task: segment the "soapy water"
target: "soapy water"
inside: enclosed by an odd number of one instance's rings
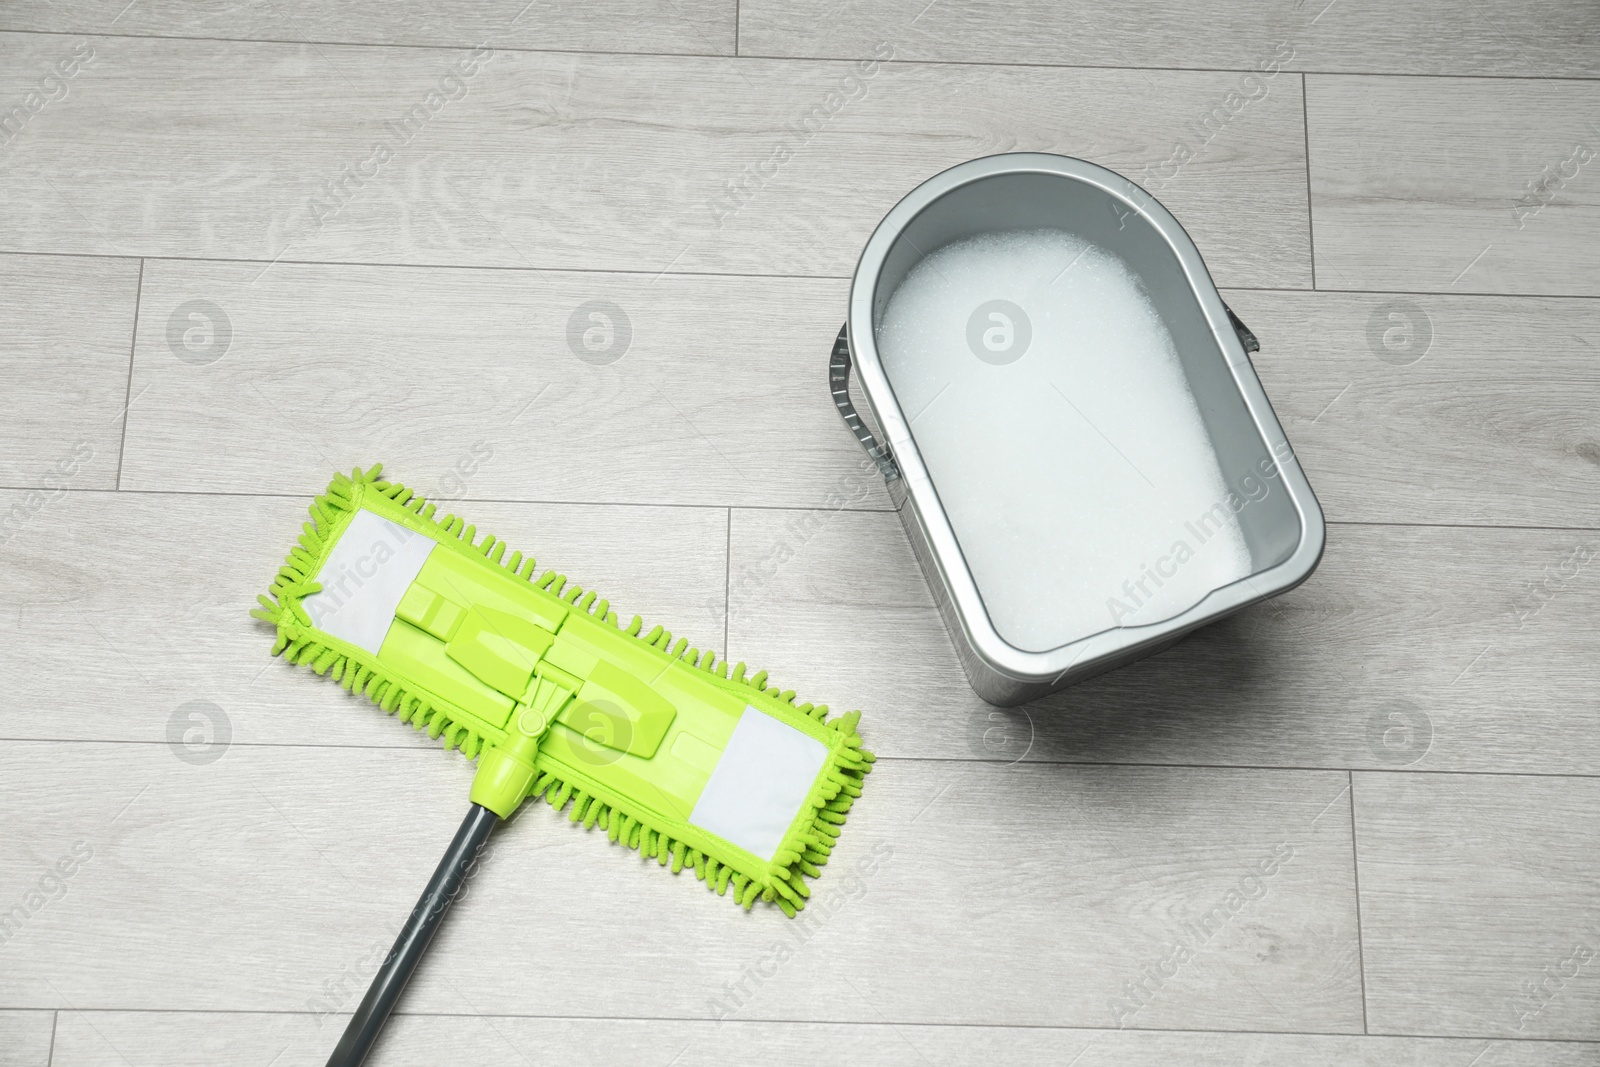
[[[1157,623],[1186,611],[1211,591],[1250,575],[1251,562],[1216,455],[1168,331],[1134,273],[1114,254],[1063,230],[988,233],[946,245],[920,261],[893,293],[875,331],[879,356],[996,631],[1023,651],[1044,651],[1111,628]]]

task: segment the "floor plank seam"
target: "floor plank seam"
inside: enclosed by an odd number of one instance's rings
[[[1600,1048],[1600,1039],[1487,1036],[1479,1034],[1399,1033],[1367,1034],[1350,1031],[1287,1030],[1135,1026],[1129,1025],[1124,1030],[1148,1033],[1179,1034],[1220,1034],[1269,1037],[1290,1036],[1385,1040],[1482,1041],[1536,1045],[1567,1045]],[[971,1029],[1025,1030],[1046,1032],[1103,1033],[1120,1032],[1103,1027],[1032,1023],[896,1020],[774,1018],[726,1019],[720,1023],[724,1026],[825,1026],[893,1028],[899,1026],[954,1030]],[[526,1020],[609,1023],[624,1022],[718,1025],[715,1016],[669,1016],[621,1015],[589,1016],[562,1014],[409,1011],[401,1008],[392,1015],[419,1019]],[[277,1009],[127,1008],[88,1007],[72,1009],[77,1015],[119,1014],[187,1016],[243,1015],[269,1017],[305,1018],[309,1012]],[[0,1010],[13,1011],[59,1010],[0,1006]],[[342,1019],[349,1012],[334,1013]]]
[[[0,248],[0,256],[27,256],[119,260],[150,260],[159,262],[320,267],[336,266],[361,268],[438,271],[492,271],[526,273],[560,273],[594,275],[649,276],[652,280],[660,278],[718,278],[850,282],[850,275],[721,272],[715,271],[665,271],[646,268],[595,268],[568,266],[550,267],[506,265],[365,261],[328,259],[314,260],[275,259],[229,256],[132,255],[124,253],[65,252]]]
[[[1550,293],[1522,293],[1487,291],[1429,290],[1331,288],[1321,285],[1317,289],[1257,287],[1219,286],[1224,290],[1263,292],[1338,294],[1368,296],[1400,295],[1426,297],[1462,297],[1495,299],[1580,300],[1600,300],[1598,295]]]
[[[1314,238],[1314,225],[1309,142],[1309,124],[1306,74],[1302,73],[1300,78],[1302,90],[1302,129],[1304,141],[1307,219],[1311,286],[1312,291],[1317,290],[1316,257]]]
[[[132,400],[131,391],[137,347],[137,338],[145,262],[142,257],[139,262],[135,304],[133,314],[124,407],[121,412],[121,429],[118,458],[114,489],[120,490],[120,486],[126,451],[126,438]]]
[[[603,501],[541,498],[459,497],[451,501],[456,504],[524,505],[532,506],[670,508],[764,512],[794,512],[807,513],[822,509],[809,505],[709,504],[662,501]],[[1528,525],[1329,519],[1325,520],[1328,526],[1409,529],[1449,529],[1576,533],[1600,533],[1600,525]],[[221,498],[270,499],[300,501],[304,494],[281,492],[224,491],[191,489],[102,489],[86,487],[63,487],[57,492],[88,496],[113,493],[124,496],[165,496],[195,498]],[[896,513],[892,507],[843,506],[834,510],[844,513],[866,515]],[[43,488],[36,485],[0,485],[0,492],[26,492]]]
[[[255,37],[234,38],[210,36],[111,33],[95,30],[55,30],[11,29],[0,26],[0,33],[38,36],[215,43],[287,45],[291,46],[421,50],[439,52],[470,50],[471,44],[450,45],[389,42],[290,39]],[[805,63],[851,64],[874,58],[868,54],[844,56],[782,55],[756,53],[613,51],[571,48],[528,48],[496,45],[496,51],[510,54],[734,60]],[[946,66],[1056,70],[1239,74],[1260,73],[1255,67],[1226,67],[1063,63],[938,59],[907,59],[896,57],[894,63],[903,66]],[[1409,71],[1311,70],[1284,66],[1280,72],[1310,76],[1382,78],[1417,78],[1483,81],[1508,81],[1593,83],[1600,80],[1600,75],[1433,73]]]
[[[1364,959],[1364,934],[1362,925],[1361,896],[1359,877],[1359,850],[1356,831],[1355,796],[1353,769],[1348,776],[1348,788],[1350,811],[1350,822],[1352,837],[1352,868],[1358,953],[1358,964],[1363,1021],[1363,1034],[1370,1034]]]
[[[705,510],[787,511],[810,512],[821,508],[806,505],[712,504],[672,502],[609,501],[545,499],[451,497],[451,506],[481,504],[578,507],[675,508]],[[100,489],[63,487],[59,492],[89,495],[98,494],[116,494],[124,496],[168,496],[201,498],[210,497],[301,501],[310,494],[236,491],[145,489]],[[856,506],[844,506],[834,510],[854,514],[894,514],[894,509],[889,507],[875,508]],[[34,485],[0,485],[0,491],[26,492],[41,488]]]
[[[381,269],[439,271],[472,271],[647,276],[654,278],[723,278],[747,280],[827,281],[850,282],[852,275],[764,273],[721,271],[661,271],[644,268],[590,268],[570,266],[541,267],[512,265],[336,260],[300,260],[221,256],[137,255],[0,248],[0,256],[24,256],[110,260],[133,260],[184,263],[256,265],[271,264],[311,267],[347,267]],[[1221,292],[1259,292],[1263,293],[1486,298],[1490,299],[1600,301],[1600,295],[1544,292],[1521,292],[1442,289],[1374,289],[1286,286],[1251,286],[1220,284]]]
[[[99,39],[188,42],[226,44],[258,44],[316,48],[320,47],[386,49],[439,52],[471,51],[475,44],[425,44],[405,42],[387,42],[251,37],[235,38],[197,35],[112,33],[96,30],[52,30],[14,29],[0,26],[0,33],[52,37],[91,37]],[[705,52],[604,51],[589,49],[508,47],[496,45],[495,50],[502,53],[687,59],[784,58],[790,57],[738,57],[731,53]],[[855,59],[826,60],[845,64]]]
[[[729,647],[729,632],[731,617],[731,524],[733,508],[728,507],[726,517],[725,542],[725,574],[723,611],[724,621],[724,640],[722,644],[723,656],[726,660]]]
[[[1418,775],[1556,780],[1590,780],[1600,778],[1600,772],[1555,772],[1465,769],[1365,766],[1227,764],[1031,759],[1021,761],[954,756],[921,756],[877,754],[878,764],[952,763],[967,766],[984,766],[1034,768],[1071,767],[1189,771],[1276,772],[1314,774],[1356,774]],[[400,753],[435,753],[438,744],[385,744],[247,741],[232,739],[228,746],[249,749],[285,749],[310,751],[343,750]],[[168,741],[125,738],[0,736],[0,743],[48,745],[122,745],[171,747]]]

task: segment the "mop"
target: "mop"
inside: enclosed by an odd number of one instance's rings
[[[748,677],[745,663],[730,666],[657,625],[646,632],[638,615],[624,628],[609,603],[517,552],[453,515],[435,518],[436,508],[376,468],[338,475],[313,503],[299,540],[253,615],[277,627],[273,653],[325,675],[477,762],[469,812],[340,1041],[328,1067],[361,1064],[495,824],[511,816],[526,798],[542,796],[568,819],[679,872],[688,867],[708,887],[750,909],[759,898],[793,918],[811,894],[805,879],[819,876],[874,757],[860,746],[858,710],[829,719],[826,705],[795,704],[795,693],[769,685],[765,670]]]

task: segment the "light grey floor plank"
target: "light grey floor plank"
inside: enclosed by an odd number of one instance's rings
[[[500,835],[408,991],[409,1003],[467,1016],[520,1004],[549,1015],[758,1020],[1019,1024],[1360,1032],[1361,1016],[1347,776],[1342,772],[1077,768],[883,760],[879,763],[802,921],[769,909],[747,914],[691,879],[673,875],[534,804]],[[0,748],[0,802],[12,815],[19,860],[0,871],[0,900],[13,900],[72,848],[91,854],[72,875],[68,891],[36,914],[6,948],[0,1005],[101,1009],[322,1010],[360,997],[358,973],[385,949],[465,808],[470,766],[438,752],[233,747],[209,766],[186,765],[162,747],[19,742]],[[1141,1007],[1126,990],[1166,959]],[[326,1039],[335,1023],[300,1025]],[[1189,960],[1173,963],[1177,940],[1188,945]]]
[[[1053,1029],[1008,1027],[748,1022],[511,1018],[401,1014],[392,1020],[371,1061],[373,1067],[435,1067],[442,1063],[470,1063],[484,1067],[526,1067],[529,1062],[552,1062],[574,1067],[690,1067],[734,1063],[784,1064],[835,1060],[878,1067],[954,1067],[977,1063],[1006,1067],[1164,1067],[1179,1063],[1196,1067],[1237,1067],[1241,1064],[1336,1064],[1346,1067],[1575,1067],[1596,1064],[1600,1047],[1575,1043],[1467,1040],[1387,1037]],[[54,1067],[211,1067],[219,1063],[264,1063],[277,1056],[271,1067],[318,1067],[325,1062],[330,1036],[310,1034],[305,1017],[291,1015],[62,1012]]]
[[[1225,298],[1262,338],[1262,351],[1251,357],[1329,519],[1345,521],[1600,527],[1600,302],[1590,300],[1315,293],[1266,293],[1234,290]]]
[[[254,259],[431,263],[559,268],[848,276],[875,223],[911,188],[934,173],[972,157],[1009,150],[1043,150],[1083,156],[1133,175],[1169,160],[1176,140],[1236,88],[1237,74],[714,59],[501,52],[480,64],[403,145],[387,125],[424,106],[464,51],[102,38],[65,98],[34,115],[0,173],[0,194],[18,207],[0,219],[0,249]],[[1158,194],[1187,226],[1222,284],[1304,288],[1310,284],[1302,101],[1288,82],[1241,113],[1161,186]],[[22,95],[72,44],[71,37],[0,34],[0,99]]]
[[[383,3],[376,0],[327,6],[302,0],[273,0],[269,3],[195,4],[126,4],[124,0],[17,0],[0,17],[0,29],[62,33],[471,47],[487,42],[498,48],[733,55],[736,3],[732,0],[677,0],[667,5],[645,0],[607,0],[578,4],[502,0],[492,3]]]
[[[1318,284],[1322,287],[1440,292],[1496,292],[1600,296],[1600,126],[1594,117],[1600,105],[1600,85],[1592,81],[1531,81],[1313,76],[1307,78],[1307,120]]]
[[[135,260],[0,255],[0,486],[57,491],[66,488],[111,488],[116,484],[140,264]],[[30,521],[25,513],[0,517],[0,543]],[[36,499],[23,510],[30,513],[41,501]]]
[[[812,700],[865,709],[869,744],[887,755],[1053,760],[1431,768],[1596,773],[1591,745],[1567,743],[1591,735],[1595,632],[1597,535],[1568,532],[1334,526],[1328,556],[1311,582],[1287,597],[1201,632],[1174,650],[1016,713],[991,710],[968,689],[893,515],[819,511],[736,511],[732,532],[730,651]],[[329,744],[429,746],[331,684],[266,658],[269,632],[246,617],[305,513],[300,499],[73,493],[45,508],[35,525],[8,545],[0,582],[12,609],[0,615],[0,674],[21,700],[46,712],[12,719],[4,736],[165,742],[175,720],[181,737],[194,700],[221,708],[235,741],[272,744],[315,738]],[[712,646],[722,646],[725,518],[720,509],[495,504],[472,500],[459,510],[611,596],[616,604]],[[1414,746],[1392,731],[1397,722],[1419,730]],[[438,478],[411,481],[430,492]]]
[[[1598,773],[1594,666],[1600,651],[1594,620],[1600,607],[1600,534],[1557,531],[1333,526],[1321,568],[1300,589],[1205,629],[1162,654],[1017,710],[1001,711],[981,702],[969,689],[895,515],[882,513],[733,512],[728,656],[768,668],[776,682],[815,702],[866,709],[862,733],[879,752],[940,758],[1319,766]]]
[[[1046,0],[1004,3],[927,4],[925,0],[873,0],[849,4],[838,0],[742,0],[740,50],[747,55],[861,57],[880,41],[889,41],[908,59],[926,60],[1259,70],[1277,55],[1287,55],[1286,69],[1412,74],[1600,76],[1600,63],[1592,46],[1600,21],[1594,6],[1565,0],[1539,0],[1511,12],[1460,0],[1421,0],[1399,5],[1374,0],[1292,3],[1234,0],[1200,9],[1174,1],[1108,6]]]
[[[258,594],[266,591],[306,518],[306,505],[327,483],[318,479],[299,498],[191,497],[160,494],[69,493],[46,506],[32,526],[0,549],[0,679],[17,710],[0,723],[0,736],[132,741],[167,750],[193,743],[196,758],[220,757],[227,743],[272,744],[314,743],[425,748],[439,747],[328,680],[270,657],[273,628],[247,616]],[[473,503],[467,513],[478,526],[612,599],[618,613],[639,613],[705,645],[722,646],[727,513],[719,509]],[[455,487],[444,467],[416,468],[408,483],[428,495]],[[0,492],[0,506],[21,494]],[[479,472],[502,459],[496,450]]]
[[[262,275],[260,265],[153,261],[147,264],[123,485],[164,490],[259,488],[295,494],[357,456],[386,456],[398,471],[447,467],[475,433],[499,449],[470,491],[480,497],[820,507],[842,492],[851,506],[887,507],[878,479],[860,479],[861,457],[822,385],[824,360],[847,296],[838,281],[281,265]],[[1227,291],[1227,296],[1264,339],[1256,366],[1331,518],[1354,521],[1596,526],[1600,517],[1600,302]],[[599,300],[621,310],[612,363],[587,362],[582,332],[606,339],[582,310]],[[229,339],[191,353],[175,329],[199,300]],[[257,448],[235,447],[240,425],[278,425]],[[1537,351],[1543,371],[1529,374],[1529,353]]]
[[[14,1011],[0,1010],[0,1067],[46,1067],[50,1060],[55,1013],[48,1011]]]
[[[131,415],[123,486],[137,489],[305,491],[325,484],[329,471],[382,458],[400,480],[446,470],[480,443],[495,454],[473,477],[468,493],[475,498],[706,504],[823,504],[860,455],[826,391],[826,364],[848,297],[843,281],[279,265],[263,275],[261,264],[152,262],[147,265]],[[225,350],[216,336],[197,354],[171,342],[167,324],[198,300],[230,334]],[[858,498],[887,507],[881,484]]]
[[[1600,781],[1585,779],[1361,774],[1354,781],[1369,1024],[1373,1032],[1430,1031],[1497,1037],[1595,1039],[1600,1033],[1600,909],[1595,842],[1600,839]]]

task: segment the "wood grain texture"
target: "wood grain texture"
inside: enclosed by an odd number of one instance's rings
[[[1556,531],[1332,526],[1322,566],[1301,588],[1209,627],[1159,655],[1016,710],[1002,711],[983,703],[970,691],[896,516],[880,513],[733,512],[728,656],[759,664],[810,701],[866,710],[862,729],[870,748],[896,755],[962,759],[1310,766],[1595,773],[1599,769],[1594,664],[1600,653],[1600,534]]]
[[[1330,521],[1600,527],[1600,301],[1566,299],[1228,292],[1225,298],[1262,339],[1262,351],[1251,357]]]
[[[1600,964],[1600,893],[1594,844],[1600,837],[1600,782],[1593,779],[1361,774],[1354,781],[1369,1024],[1373,1032],[1424,1031],[1524,1038],[1600,1038],[1600,986],[1592,979]]]
[[[412,470],[434,478],[481,444],[495,453],[474,475],[468,492],[475,498],[702,504],[823,504],[859,462],[860,449],[841,423],[827,390],[825,365],[847,301],[844,281],[291,265],[149,263],[140,333],[123,486],[143,489],[304,491],[324,484],[329,472],[382,456],[403,481]],[[225,352],[213,336],[206,366],[188,362],[169,344],[165,323],[194,300],[208,301],[231,335]],[[854,498],[888,506],[880,484]]]
[[[0,1064],[4,1067],[47,1067],[50,1063],[54,1013],[47,1011],[0,1011]]]
[[[0,194],[17,207],[0,218],[0,250],[622,270],[849,276],[868,236],[886,211],[920,181],[965,159],[1014,150],[1063,152],[1136,176],[1169,160],[1178,141],[1236,89],[1238,74],[919,65],[784,61],[499,52],[445,86],[465,51],[104,38],[66,97],[35,116],[0,173]],[[1305,288],[1310,284],[1302,103],[1291,81],[1239,112],[1159,189],[1224,284]],[[69,37],[0,34],[0,99],[23,94],[72,42]],[[390,125],[422,108],[404,139]]]
[[[546,1016],[1054,1025],[1360,1032],[1361,1020],[1347,775],[1336,772],[1076,768],[881,760],[801,921],[769,908],[746,915],[729,901],[532,803],[499,835],[407,992],[408,1004],[469,1016],[516,1006]],[[62,745],[25,742],[0,747],[0,803],[11,813],[20,858],[0,871],[0,900],[15,899],[67,850],[89,851],[64,894],[41,910],[6,948],[0,1003],[106,1009],[325,1011],[359,999],[374,953],[382,954],[465,809],[470,767],[438,753],[235,745],[209,766],[187,765],[161,745],[74,744],[69,777],[61,774]],[[1128,984],[1172,957],[1181,938],[1191,957],[1152,981],[1142,1009],[1118,1016]],[[323,1048],[338,1024],[302,1016],[295,1024]],[[493,968],[482,963],[488,932],[499,951]]]
[[[1286,70],[1519,76],[1600,76],[1594,42],[1600,31],[1600,14],[1590,5],[1554,0],[1537,0],[1512,12],[1485,7],[1468,0],[1419,0],[1401,5],[1365,0],[1284,4],[1261,0],[1231,0],[1200,9],[1173,1],[1104,7],[1079,0],[926,4],[926,0],[742,0],[740,30],[742,54],[852,58],[867,55],[878,40],[889,40],[907,60],[1182,68],[1256,69],[1285,42],[1294,48]]]
[[[1476,0],[1228,0],[1203,11],[1162,0],[1092,11],[1080,1],[756,0],[350,4],[16,0],[0,12],[0,670],[10,712],[0,727],[0,1067],[320,1065],[464,812],[473,767],[326,680],[269,658],[270,631],[246,616],[333,469],[372,463],[637,612],[840,710],[858,707],[878,766],[802,921],[736,907],[534,804],[501,830],[409,992],[373,1063],[723,1064],[851,1061],[909,1067],[1283,1063],[1429,1067],[1600,1067],[1600,958],[1600,901],[1593,854],[1600,824],[1600,369],[1600,8],[1559,0],[1494,11]],[[823,370],[860,249],[885,212],[918,182],[965,159],[1012,150],[1089,158],[1147,184],[1193,235],[1228,300],[1264,341],[1255,365],[1332,522],[1323,565],[1301,589],[1201,631],[1165,654],[1011,712],[972,695],[880,482],[833,411]]]
[[[66,488],[110,488],[115,487],[126,397],[139,266],[138,261],[68,257],[0,256],[0,486],[48,490],[52,495]],[[0,542],[18,527],[22,517],[0,515]]]
[[[1032,1027],[797,1023],[782,1022],[560,1019],[400,1014],[392,1019],[373,1058],[374,1067],[435,1067],[443,1063],[469,1063],[483,1067],[521,1067],[545,1061],[573,1067],[697,1067],[729,1063],[787,1064],[835,1054],[872,1067],[956,1067],[977,1063],[1007,1067],[1164,1067],[1178,1063],[1200,1067],[1277,1064],[1335,1064],[1345,1067],[1589,1067],[1597,1061],[1593,1045],[1531,1041],[1480,1041],[1391,1037],[1053,1029]],[[266,1063],[276,1054],[272,1067],[322,1067],[330,1041],[317,1042],[304,1016],[265,1014],[62,1012],[53,1067],[212,1067],[219,1063]]]
[[[733,55],[736,5],[734,0],[675,0],[667,5],[641,0],[598,0],[579,5],[545,0],[497,0],[493,2],[384,3],[373,0],[326,6],[303,0],[275,0],[271,2],[127,4],[116,0],[17,0],[0,17],[0,29],[85,34],[358,43],[471,48],[487,41],[499,48]]]
[[[1306,89],[1310,169],[1318,284],[1325,288],[1600,296],[1600,126],[1594,117],[1600,107],[1600,85],[1592,81],[1526,81],[1308,76]]]
[[[327,484],[319,477],[298,497],[182,496],[159,494],[70,493],[48,505],[29,528],[0,550],[0,678],[16,709],[0,726],[2,737],[120,740],[167,748],[193,742],[201,759],[218,740],[247,744],[315,743],[438,750],[439,746],[329,680],[270,657],[273,628],[248,617],[298,535],[311,498]],[[625,619],[635,612],[706,644],[721,646],[727,513],[717,510],[473,502],[459,507],[480,527],[610,598]],[[429,493],[458,484],[441,469],[417,467],[406,481]],[[497,450],[479,469],[486,472],[501,456]],[[21,494],[0,494],[0,506]],[[435,751],[440,761],[461,762]]]

